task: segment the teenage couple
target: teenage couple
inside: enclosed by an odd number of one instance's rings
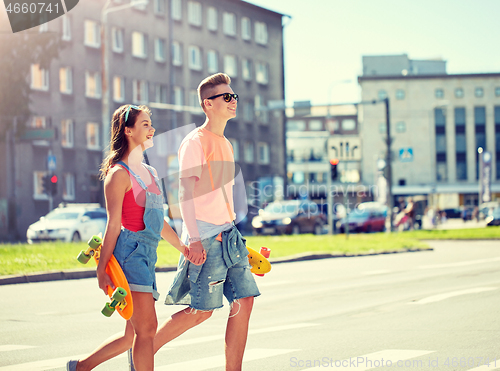
[[[67,362],[67,371],[86,371],[130,349],[129,358],[131,370],[150,371],[154,370],[154,354],[165,344],[209,318],[214,310],[223,306],[223,294],[231,305],[226,329],[225,344],[226,371],[241,370],[254,298],[260,294],[250,269],[244,240],[234,225],[235,216],[233,202],[234,157],[232,145],[223,135],[228,120],[235,117],[238,97],[231,88],[229,75],[220,73],[207,77],[198,86],[198,96],[206,118],[205,123],[188,134],[182,142],[178,151],[180,172],[179,202],[183,225],[181,241],[164,219],[163,200],[160,183],[155,169],[143,163],[143,151],[153,146],[154,129],[152,125],[149,109],[145,106],[124,105],[115,111],[111,125],[110,153],[100,166],[101,177],[104,181],[104,189],[108,218],[97,273],[99,287],[107,294],[107,286],[114,286],[104,269],[113,253],[119,262],[129,283],[134,303],[134,314],[126,324],[124,334],[107,340],[86,358]],[[155,270],[158,243],[162,237],[181,252],[177,273],[166,299],[165,304],[189,304],[187,308],[176,313],[158,328],[155,303],[159,296],[156,289]]]

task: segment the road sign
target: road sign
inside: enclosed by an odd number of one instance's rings
[[[361,161],[361,141],[359,137],[355,136],[336,136],[328,138],[328,159],[338,159],[341,161]]]
[[[49,171],[55,171],[56,169],[56,156],[54,155],[48,155],[47,158],[47,167]]]
[[[413,149],[410,147],[399,148],[399,156],[400,162],[413,162]]]

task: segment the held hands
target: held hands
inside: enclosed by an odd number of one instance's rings
[[[110,286],[114,291],[115,287],[113,283],[111,279],[103,267],[101,270],[99,265],[96,272],[97,274],[98,284],[100,289],[102,289],[106,296],[108,293],[107,286]]]
[[[196,265],[201,265],[205,262],[206,258],[206,253],[200,240],[196,242],[189,243],[189,247],[186,247],[186,251],[185,255],[188,260],[192,263]]]

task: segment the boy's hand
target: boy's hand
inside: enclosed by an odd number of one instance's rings
[[[202,241],[197,241],[190,244],[187,250],[187,259],[192,263],[196,265],[201,265],[205,262],[206,258],[206,253],[201,242]]]

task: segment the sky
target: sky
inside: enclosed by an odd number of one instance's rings
[[[312,104],[343,103],[360,101],[360,90],[356,79],[362,73],[362,55],[396,55],[407,54],[410,59],[431,59],[440,58],[447,61],[447,73],[461,73],[500,72],[500,0],[289,0],[245,0],[251,3],[293,17],[284,21],[285,65],[285,94],[287,107],[295,101],[311,100]]]

